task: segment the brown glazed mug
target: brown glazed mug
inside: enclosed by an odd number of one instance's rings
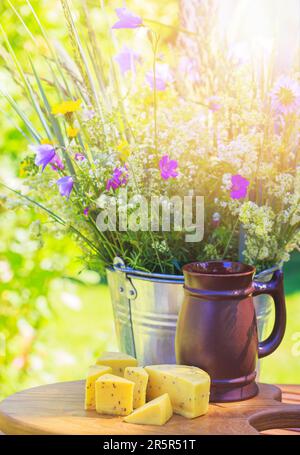
[[[212,382],[210,402],[224,402],[244,400],[255,396],[258,392],[258,388],[255,382],[257,358],[261,358],[270,354],[279,346],[285,333],[286,319],[286,313],[283,283],[283,274],[280,270],[275,272],[271,281],[266,283],[254,281],[255,268],[238,262],[216,261],[218,262],[193,263],[183,266],[185,296],[178,320],[175,345],[177,364],[198,366],[210,374]],[[258,343],[257,324],[253,296],[268,294],[273,298],[275,305],[275,321],[273,329],[269,337],[264,342]]]

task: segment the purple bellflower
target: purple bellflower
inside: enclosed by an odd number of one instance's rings
[[[114,29],[133,29],[142,26],[142,20],[139,16],[135,16],[131,11],[124,7],[122,8],[118,8],[115,10],[117,15],[119,19],[112,27]]]
[[[122,49],[115,57],[116,62],[118,63],[122,74],[124,74],[129,71],[131,71],[135,72],[136,68],[136,63],[141,61],[141,59],[140,55],[131,49],[124,45]]]
[[[70,176],[65,176],[61,178],[56,182],[59,188],[60,194],[68,199],[69,199],[71,193],[74,185],[74,181],[72,177]]]
[[[54,159],[56,155],[55,153],[55,149],[52,145],[48,144],[40,144],[34,148],[36,154],[35,163],[38,166],[42,166],[42,171],[44,171],[45,167]]]
[[[153,71],[150,71],[146,73],[146,80],[153,91],[154,89],[154,83],[156,86],[156,90],[158,91],[162,91],[166,90],[168,83],[172,83],[173,82],[173,78],[171,74],[170,69],[168,64],[164,64],[158,63],[156,64],[155,79]]]

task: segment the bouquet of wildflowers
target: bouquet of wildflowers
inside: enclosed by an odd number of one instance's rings
[[[251,61],[239,56],[234,48],[224,44],[212,29],[205,32],[190,30],[182,25],[176,27],[147,20],[127,8],[118,8],[113,15],[101,9],[101,24],[106,36],[105,46],[84,1],[82,15],[84,24],[80,31],[67,0],[61,0],[69,35],[67,50],[56,42],[52,43],[35,15],[44,41],[38,60],[28,55],[28,65],[21,66],[4,32],[4,44],[1,51],[4,64],[24,94],[28,108],[18,105],[9,94],[5,94],[9,103],[22,120],[25,134],[31,138],[28,142],[29,151],[20,164],[21,188],[14,190],[26,204],[33,204],[57,222],[55,233],[60,229],[75,235],[82,248],[84,260],[88,266],[100,270],[111,264],[115,257],[121,257],[128,266],[146,271],[179,274],[184,263],[198,260],[241,259],[261,270],[288,260],[289,253],[300,246],[300,95],[299,68],[295,67],[291,74],[275,75],[272,65],[272,57],[255,72]],[[194,206],[190,207],[190,224],[181,223],[182,207],[176,203],[186,197],[204,198],[199,219]],[[154,199],[169,216],[170,223],[165,227],[159,215],[156,219],[144,205]],[[201,235],[187,242],[187,234],[198,229],[201,222]],[[39,236],[47,227],[41,226]]]

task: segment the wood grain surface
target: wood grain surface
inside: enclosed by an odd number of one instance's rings
[[[122,421],[121,417],[102,416],[93,411],[84,411],[84,381],[75,381],[42,386],[20,392],[9,397],[0,404],[0,430],[6,434],[33,434],[37,435],[48,434],[91,435],[120,435],[124,434],[137,435],[243,435],[258,435],[260,431],[271,429],[278,429],[300,427],[300,386],[281,386],[288,403],[280,403],[281,393],[280,389],[274,386],[262,384],[259,385],[260,392],[258,396],[246,401],[235,403],[210,404],[208,414],[191,421],[175,414],[167,424],[161,427],[153,426],[128,424]],[[284,434],[283,430],[277,432]],[[290,404],[297,401],[298,404]]]

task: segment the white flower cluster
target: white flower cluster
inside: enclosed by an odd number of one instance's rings
[[[232,166],[232,171],[238,171],[242,176],[248,177],[255,172],[255,168],[257,164],[257,152],[255,143],[252,136],[247,137],[240,135],[234,140],[227,144],[222,143],[218,145],[218,157],[220,161],[224,161],[228,163]]]
[[[240,211],[239,218],[244,228],[249,234],[259,238],[265,238],[270,235],[273,229],[274,225],[274,221],[275,215],[271,208],[266,206],[259,206],[253,202],[249,201],[241,205]]]
[[[169,252],[169,248],[167,242],[164,240],[160,241],[154,241],[151,246],[152,246],[153,249],[161,253],[167,253]]]

